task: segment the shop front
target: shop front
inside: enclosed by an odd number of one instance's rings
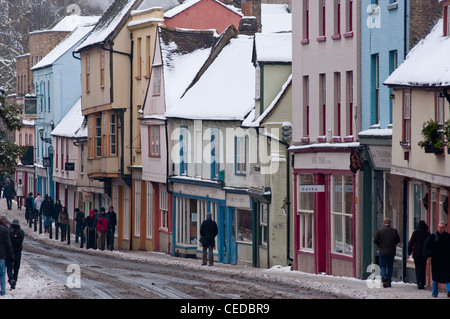
[[[294,269],[311,273],[323,273],[331,275],[356,277],[356,230],[357,220],[356,207],[358,195],[357,188],[357,174],[350,169],[350,160],[352,147],[340,145],[338,149],[333,147],[329,148],[322,147],[314,148],[309,146],[293,148],[294,158],[294,190],[295,194],[294,215],[294,248],[295,252],[294,263]]]

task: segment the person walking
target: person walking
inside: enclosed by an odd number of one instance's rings
[[[59,219],[59,215],[63,206],[62,205],[59,199],[56,199],[55,203],[53,207],[52,216],[52,220],[54,220],[55,224],[55,239],[58,240],[58,234],[60,227]],[[62,233],[62,230],[61,231]]]
[[[8,282],[10,285],[11,289],[15,289],[17,283],[21,260],[21,255],[23,247],[23,243],[25,235],[23,230],[20,227],[19,221],[15,218],[10,225],[10,236],[14,254],[14,258],[8,259],[6,263],[7,269]]]
[[[61,230],[61,241],[65,241],[67,238],[66,239],[67,232],[67,228],[69,224],[69,217],[66,207],[62,206],[61,207],[58,217],[58,223]]]
[[[34,219],[34,214],[35,206],[32,192],[30,192],[25,200],[25,217],[27,221],[27,224],[28,222],[31,229],[32,222]]]
[[[8,178],[4,187],[3,196],[4,199],[5,197],[7,204],[7,210],[11,210],[12,208],[12,199],[14,198],[15,194],[15,190],[13,184],[9,178]]]
[[[87,243],[86,248],[88,249],[90,248],[95,249],[96,243],[96,234],[95,229],[96,231],[95,223],[96,221],[94,211],[92,208],[89,212],[89,216],[86,219],[86,231]]]
[[[97,215],[96,225],[97,237],[97,248],[103,250],[105,249],[105,244],[106,238],[108,231],[108,219],[106,215],[105,208],[101,206],[100,212],[101,213]]]
[[[76,224],[75,235],[75,243],[79,243],[79,237],[82,243],[84,243],[86,242],[85,235],[84,236],[85,221],[85,217],[84,213],[79,210],[79,208],[75,208],[75,220]]]
[[[391,287],[392,276],[394,259],[396,254],[396,245],[400,242],[400,238],[398,232],[395,228],[391,227],[391,218],[383,218],[383,227],[378,230],[375,235],[373,241],[378,247],[379,253],[379,260],[380,272],[384,288]]]
[[[14,252],[11,240],[10,232],[7,221],[5,217],[1,217],[0,220],[0,295],[2,296],[6,294],[6,260],[8,259],[10,260],[14,258]]]
[[[429,228],[425,221],[421,220],[418,224],[410,239],[408,243],[408,255],[411,255],[414,260],[415,268],[416,280],[418,289],[425,289],[426,272],[426,268],[427,258],[424,254],[424,243],[426,239],[430,236]]]
[[[450,234],[446,230],[446,222],[442,221],[438,225],[438,230],[427,238],[424,244],[424,252],[426,257],[431,257],[432,286],[432,296],[437,297],[439,292],[438,283],[442,283],[446,285],[447,296],[450,297]]]
[[[51,196],[45,195],[41,206],[41,210],[44,220],[44,233],[46,232],[50,232],[50,228],[52,225],[53,208],[54,204]]]
[[[114,248],[114,242],[115,230],[117,223],[117,216],[114,210],[113,206],[110,206],[107,214],[109,222],[108,223],[108,228],[107,245],[108,249],[113,250]]]
[[[202,223],[200,229],[200,234],[201,236],[200,241],[203,247],[202,261],[202,265],[207,265],[207,251],[209,252],[208,256],[209,266],[213,266],[213,250],[215,246],[215,238],[218,234],[218,230],[217,223],[212,220],[212,213],[208,212],[206,218]]]
[[[18,183],[16,186],[16,190],[15,191],[17,199],[17,207],[20,211],[22,207],[22,202],[24,195],[24,184],[22,184],[22,180],[20,179],[19,178]]]

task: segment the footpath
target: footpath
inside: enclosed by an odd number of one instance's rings
[[[440,291],[439,296],[435,298],[431,296],[431,288],[427,287],[423,290],[418,290],[416,284],[400,282],[393,282],[391,288],[383,288],[377,283],[367,281],[354,278],[340,277],[318,274],[310,274],[297,271],[292,271],[289,267],[275,266],[270,269],[263,269],[246,266],[215,263],[213,267],[203,267],[200,260],[181,258],[158,252],[128,251],[114,251],[88,250],[84,248],[85,254],[100,254],[113,257],[112,258],[151,262],[170,267],[182,267],[192,270],[198,270],[220,274],[237,275],[247,278],[259,278],[266,281],[293,283],[298,284],[298,289],[313,292],[322,292],[338,298],[349,299],[421,299],[450,300],[445,291]],[[22,259],[17,286],[15,290],[10,291],[7,283],[7,294],[0,299],[63,299],[67,289],[64,283],[59,282],[38,273],[31,269],[27,263]],[[48,234],[36,232],[26,224],[24,209],[18,210],[14,201],[12,210],[6,210],[6,202],[0,199],[0,216],[5,216],[10,223],[13,219],[18,219],[25,234],[25,238],[32,238],[41,241],[46,245],[57,245],[65,249],[81,250],[78,244],[73,243],[75,238],[71,230],[71,245],[54,239],[50,239]]]

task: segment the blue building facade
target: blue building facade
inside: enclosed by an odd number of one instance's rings
[[[393,225],[399,232],[402,237],[395,260],[393,278],[400,280],[405,278],[405,248],[407,241],[407,234],[403,232],[405,219],[403,213],[401,200],[402,196],[402,178],[390,174],[392,139],[392,108],[391,89],[382,84],[403,61],[409,49],[409,0],[402,1],[380,0],[382,1],[362,0],[361,13],[361,131],[358,136],[362,147],[361,152],[365,165],[362,175],[362,247],[362,264],[363,278],[370,273],[374,265],[379,263],[377,249],[372,240],[376,230],[382,226],[383,218],[387,217],[392,219]]]
[[[375,126],[383,129],[388,127],[392,122],[392,102],[390,98],[391,93],[391,89],[383,85],[384,80],[392,73],[395,68],[403,62],[405,56],[408,51],[409,36],[408,25],[409,27],[408,5],[409,1],[398,1],[384,0],[380,1],[366,0],[362,0],[361,24],[362,28],[361,33],[361,73],[362,121],[361,126],[363,131]]]
[[[37,118],[35,122],[36,152],[35,166],[36,170],[36,175],[35,191],[43,196],[47,194],[55,200],[55,186],[53,180],[53,156],[55,151],[51,136],[51,132],[75,103],[81,96],[81,83],[80,79],[81,71],[81,65],[79,59],[75,58],[72,53],[94,26],[93,22],[78,27],[72,32],[46,56],[41,60],[31,69],[33,73],[35,90],[37,99]]]

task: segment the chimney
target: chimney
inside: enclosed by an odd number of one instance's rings
[[[253,28],[256,27],[256,31],[253,32],[253,34],[256,32],[261,32],[261,0],[241,0],[241,8],[244,16],[243,19],[247,21],[241,21],[239,29],[241,33],[241,24],[245,25],[244,29],[247,29],[249,27],[249,23],[251,24]],[[250,21],[249,17],[254,17],[254,21]]]

